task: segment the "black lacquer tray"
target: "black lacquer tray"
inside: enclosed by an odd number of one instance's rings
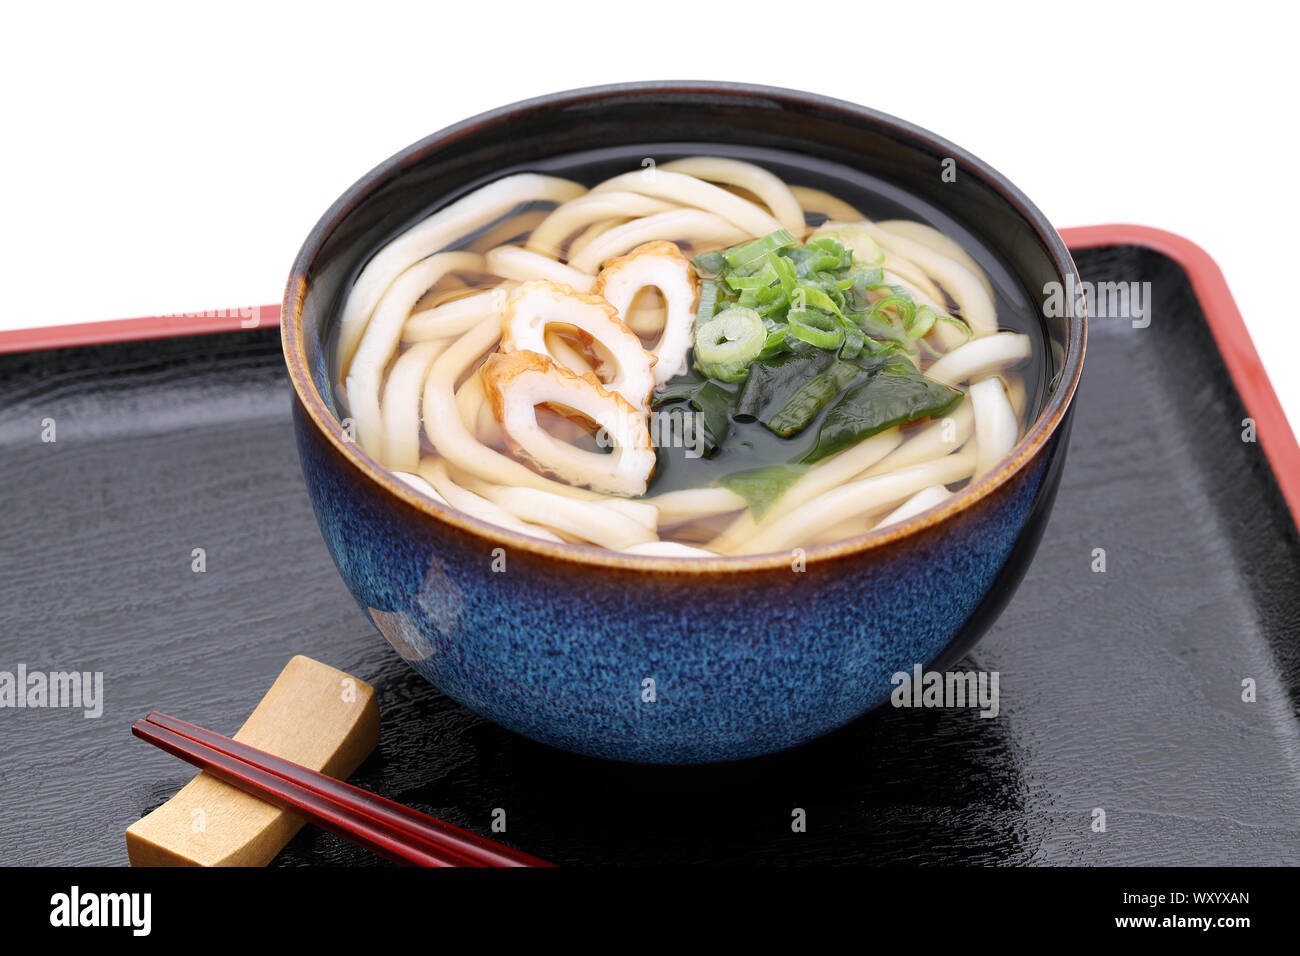
[[[351,600],[327,556],[298,471],[277,330],[267,328],[12,352],[0,358],[0,669],[103,671],[105,708],[97,720],[67,709],[0,709],[0,864],[125,864],[124,828],[172,795],[192,774],[190,767],[132,738],[130,723],[155,708],[231,734],[295,652],[315,657],[376,685],[384,723],[380,747],[352,782],[484,834],[497,807],[506,810],[506,841],[558,863],[1129,864],[1300,863],[1300,537],[1283,491],[1294,496],[1300,458],[1220,280],[1183,240],[1150,230],[1097,228],[1067,232],[1085,280],[1151,283],[1150,326],[1094,318],[1065,477],[1042,546],[1017,596],[969,660],[1000,675],[1001,713],[989,720],[972,711],[882,710],[819,742],[775,757],[724,766],[670,769],[610,764],[557,752],[495,727],[445,698],[401,662]],[[307,826],[275,863],[386,865],[337,838]],[[807,832],[792,832],[793,809],[806,810]],[[1259,442],[1242,441],[1245,418],[1254,417]],[[206,571],[192,571],[194,548],[204,548]],[[41,441],[46,418],[56,422],[56,442]],[[1255,701],[1242,700],[1244,680],[1254,681]]]

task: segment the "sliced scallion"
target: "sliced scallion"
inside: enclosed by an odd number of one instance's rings
[[[844,340],[845,332],[835,321],[831,315],[811,309],[791,309],[787,317],[789,334],[816,347],[828,350],[838,348]]]
[[[695,334],[695,359],[701,371],[711,378],[724,382],[735,382],[743,380],[747,376],[749,364],[759,355],[767,341],[769,334],[761,316],[754,310],[741,307],[731,307],[697,328]]]
[[[715,280],[703,279],[700,285],[700,292],[695,323],[696,329],[713,319],[719,294],[719,286]]]
[[[764,257],[767,253],[796,244],[796,238],[786,230],[781,229],[745,244],[726,250],[723,254],[728,265],[734,270],[743,268]]]

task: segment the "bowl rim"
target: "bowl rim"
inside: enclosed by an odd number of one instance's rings
[[[433,501],[393,475],[351,441],[315,387],[307,364],[301,319],[308,278],[321,247],[348,214],[386,182],[443,145],[490,126],[500,126],[525,113],[628,97],[651,98],[672,94],[707,94],[744,100],[774,100],[787,108],[836,113],[880,127],[887,133],[956,159],[966,175],[975,175],[1026,220],[1047,251],[1062,280],[1079,283],[1079,273],[1062,238],[1039,209],[1003,175],[966,150],[925,129],[882,112],[844,100],[799,90],[748,83],[685,80],[631,82],[578,88],[541,95],[483,112],[437,131],[403,149],[365,174],[337,199],[315,225],[296,256],[284,293],[281,327],[282,344],[289,377],[297,399],[313,426],[348,462],[377,487],[417,511],[496,546],[507,546],[560,562],[622,570],[692,574],[789,569],[793,554],[802,553],[804,568],[871,551],[935,527],[988,497],[1029,464],[1057,431],[1073,401],[1081,375],[1087,336],[1087,317],[1081,303],[1069,303],[1063,361],[1057,386],[1043,409],[1011,452],[987,473],[941,503],[889,527],[826,544],[751,555],[704,557],[632,555],[589,545],[550,542],[494,525]]]

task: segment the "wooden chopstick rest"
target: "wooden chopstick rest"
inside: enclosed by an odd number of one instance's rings
[[[337,778],[346,779],[374,749],[379,739],[379,712],[372,687],[339,670],[299,654],[290,661],[233,739]],[[202,772],[170,799],[125,830],[128,855],[131,866],[265,866],[303,826],[303,820]]]

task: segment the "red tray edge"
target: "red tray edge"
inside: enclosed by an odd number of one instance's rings
[[[276,304],[113,320],[109,320],[0,332],[0,354],[115,343],[121,342],[279,327],[281,306]]]
[[[1157,228],[1134,224],[1117,223],[1068,228],[1059,231],[1071,251],[1108,246],[1133,245],[1149,248],[1177,262],[1187,274],[1210,327],[1214,340],[1249,415],[1255,422],[1257,437],[1296,525],[1300,529],[1300,446],[1283,410],[1218,263],[1203,248],[1181,235]]]
[[[1204,249],[1183,236],[1153,227],[1120,223],[1060,229],[1061,236],[1072,250],[1119,245],[1135,245],[1150,248],[1176,261],[1188,275],[1221,354],[1250,417],[1255,421],[1258,439],[1295,522],[1300,527],[1300,448],[1219,267]],[[0,332],[0,354],[275,327],[280,323],[280,305],[261,306],[94,322]]]

